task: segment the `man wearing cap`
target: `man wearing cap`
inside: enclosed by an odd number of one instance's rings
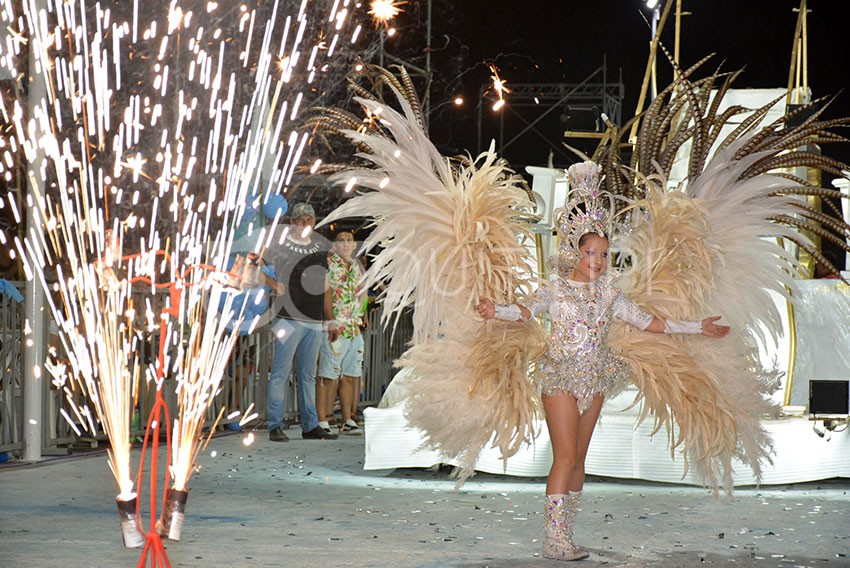
[[[291,225],[282,246],[270,256],[276,274],[286,287],[286,293],[277,299],[276,304],[279,308],[273,328],[276,339],[274,356],[269,378],[268,409],[269,438],[273,441],[289,441],[283,430],[287,383],[294,364],[303,439],[333,439],[338,436],[319,428],[316,406],[316,381],[318,353],[323,340],[323,328],[327,329],[331,342],[337,339],[339,333],[333,318],[332,298],[327,281],[327,254],[331,244],[313,231],[316,221],[314,209],[309,203],[297,203],[291,211]]]

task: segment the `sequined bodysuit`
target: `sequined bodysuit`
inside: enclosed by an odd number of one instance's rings
[[[550,319],[550,338],[547,352],[538,363],[534,377],[543,394],[569,393],[576,397],[580,414],[586,412],[596,394],[605,393],[626,378],[626,366],[607,346],[606,339],[612,319],[616,317],[643,330],[652,322],[653,316],[635,305],[604,276],[591,283],[579,282],[561,278],[538,290],[529,308],[534,316],[548,312]]]

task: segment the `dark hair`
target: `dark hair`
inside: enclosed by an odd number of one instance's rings
[[[594,232],[589,232],[584,234],[579,238],[578,243],[578,247],[584,246],[583,245],[590,236],[593,236],[601,238],[608,240],[608,237]]]
[[[354,234],[352,230],[339,227],[341,228],[334,228],[331,232],[331,240],[336,241],[342,234],[346,233],[350,235],[354,238]]]

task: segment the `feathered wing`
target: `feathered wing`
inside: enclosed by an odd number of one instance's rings
[[[715,491],[721,484],[731,492],[734,458],[748,465],[758,481],[763,464],[771,459],[771,439],[759,420],[779,412],[769,395],[779,386],[779,371],[764,369],[758,358],[758,342],[774,340],[781,332],[781,321],[770,293],[787,297],[800,266],[776,240],[781,236],[818,255],[803,229],[823,233],[846,230],[830,221],[821,229],[822,216],[792,194],[833,196],[836,192],[812,187],[806,180],[772,170],[789,165],[810,165],[838,171],[844,165],[808,152],[785,153],[808,139],[837,140],[827,129],[842,121],[817,121],[817,114],[795,129],[781,130],[778,122],[756,129],[768,106],[758,109],[730,134],[721,140],[720,129],[730,116],[744,111],[737,107],[718,113],[719,101],[706,95],[713,81],[689,82],[683,75],[677,82],[679,97],[659,101],[648,111],[651,124],[644,124],[635,154],[640,160],[636,165],[650,176],[630,170],[628,175],[639,177],[634,194],[639,200],[632,211],[633,229],[621,244],[633,259],[621,286],[632,300],[661,317],[679,320],[698,320],[710,315],[722,315],[733,332],[721,341],[699,336],[664,336],[633,332],[621,326],[612,329],[611,342],[630,366],[643,408],[640,420],[653,416],[656,430],[666,429],[672,453],[680,449]],[[689,140],[687,189],[667,190],[667,179],[675,153]],[[717,97],[729,89],[727,80]],[[710,147],[718,148],[710,159]]]
[[[634,215],[634,229],[626,244],[635,254],[633,266],[626,277],[624,290],[633,301],[665,319],[698,320],[708,315],[722,314],[734,330],[722,341],[701,336],[669,336],[634,332],[619,327],[612,330],[611,344],[629,364],[643,404],[641,420],[652,414],[656,430],[664,427],[670,437],[671,451],[681,450],[687,463],[693,462],[707,484],[716,490],[720,484],[731,491],[734,457],[748,464],[759,479],[762,464],[770,459],[771,441],[760,420],[777,412],[769,397],[778,385],[778,372],[762,370],[758,357],[756,322],[766,324],[768,334],[777,333],[780,322],[768,289],[784,294],[783,283],[791,283],[778,258],[785,255],[782,248],[754,236],[751,250],[743,246],[743,235],[729,236],[717,232],[712,221],[733,221],[729,218],[717,219],[717,204],[699,202],[680,192],[667,192],[657,186],[641,204],[645,207]],[[766,222],[738,217],[739,231],[743,232],[765,226]],[[749,262],[751,273],[736,265]]]
[[[542,353],[546,338],[536,322],[482,322],[473,309],[482,294],[499,302],[512,302],[529,291],[531,259],[523,241],[529,231],[516,217],[532,205],[513,173],[497,158],[492,148],[474,160],[452,161],[440,155],[429,139],[414,109],[392,85],[402,111],[398,112],[374,98],[357,98],[367,115],[380,123],[381,129],[344,131],[362,152],[358,155],[372,167],[338,174],[337,181],[348,184],[354,176],[357,186],[368,190],[340,205],[323,223],[346,217],[373,218],[373,229],[364,246],[368,250],[379,249],[364,277],[367,286],[383,283],[383,308],[387,319],[412,306],[414,330],[410,348],[396,364],[410,371],[404,382],[410,394],[404,408],[408,422],[424,432],[428,446],[445,454],[458,468],[460,483],[472,474],[479,453],[492,438],[506,459],[533,436],[533,419],[538,411],[538,398],[527,377],[528,360]]]

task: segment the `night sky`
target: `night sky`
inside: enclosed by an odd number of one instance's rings
[[[446,104],[433,115],[432,136],[442,149],[476,151],[478,126],[475,105],[481,86],[489,81],[489,70],[481,62],[494,60],[507,84],[516,83],[579,83],[601,66],[606,56],[609,80],[617,80],[621,68],[625,87],[624,120],[633,116],[648,54],[650,11],[643,8],[644,0],[598,0],[594,2],[524,2],[496,0],[487,2],[463,2],[453,15],[452,32],[458,42],[466,46],[465,68],[462,73],[463,93],[467,103],[462,109]],[[681,62],[684,67],[713,52],[717,55],[703,68],[706,75],[722,64],[722,70],[747,69],[735,83],[738,88],[783,88],[787,85],[798,0],[683,0],[685,15],[682,25]],[[847,84],[850,35],[842,22],[845,2],[830,0],[809,0],[809,82],[815,97],[837,93],[838,99],[828,113],[831,117],[850,114],[850,93],[842,91]],[[550,148],[540,136],[529,135],[505,150],[504,156],[518,167],[530,163],[544,166]],[[539,125],[545,135],[557,140],[565,125],[559,111]],[[484,108],[484,142],[498,132],[493,112]],[[670,82],[672,71],[663,54],[659,55],[659,89]],[[672,52],[674,40],[673,10],[661,40]],[[850,160],[850,144],[825,148],[825,153]],[[435,14],[435,32],[448,23],[440,22],[441,14]],[[570,158],[556,154],[555,163],[569,162]]]

